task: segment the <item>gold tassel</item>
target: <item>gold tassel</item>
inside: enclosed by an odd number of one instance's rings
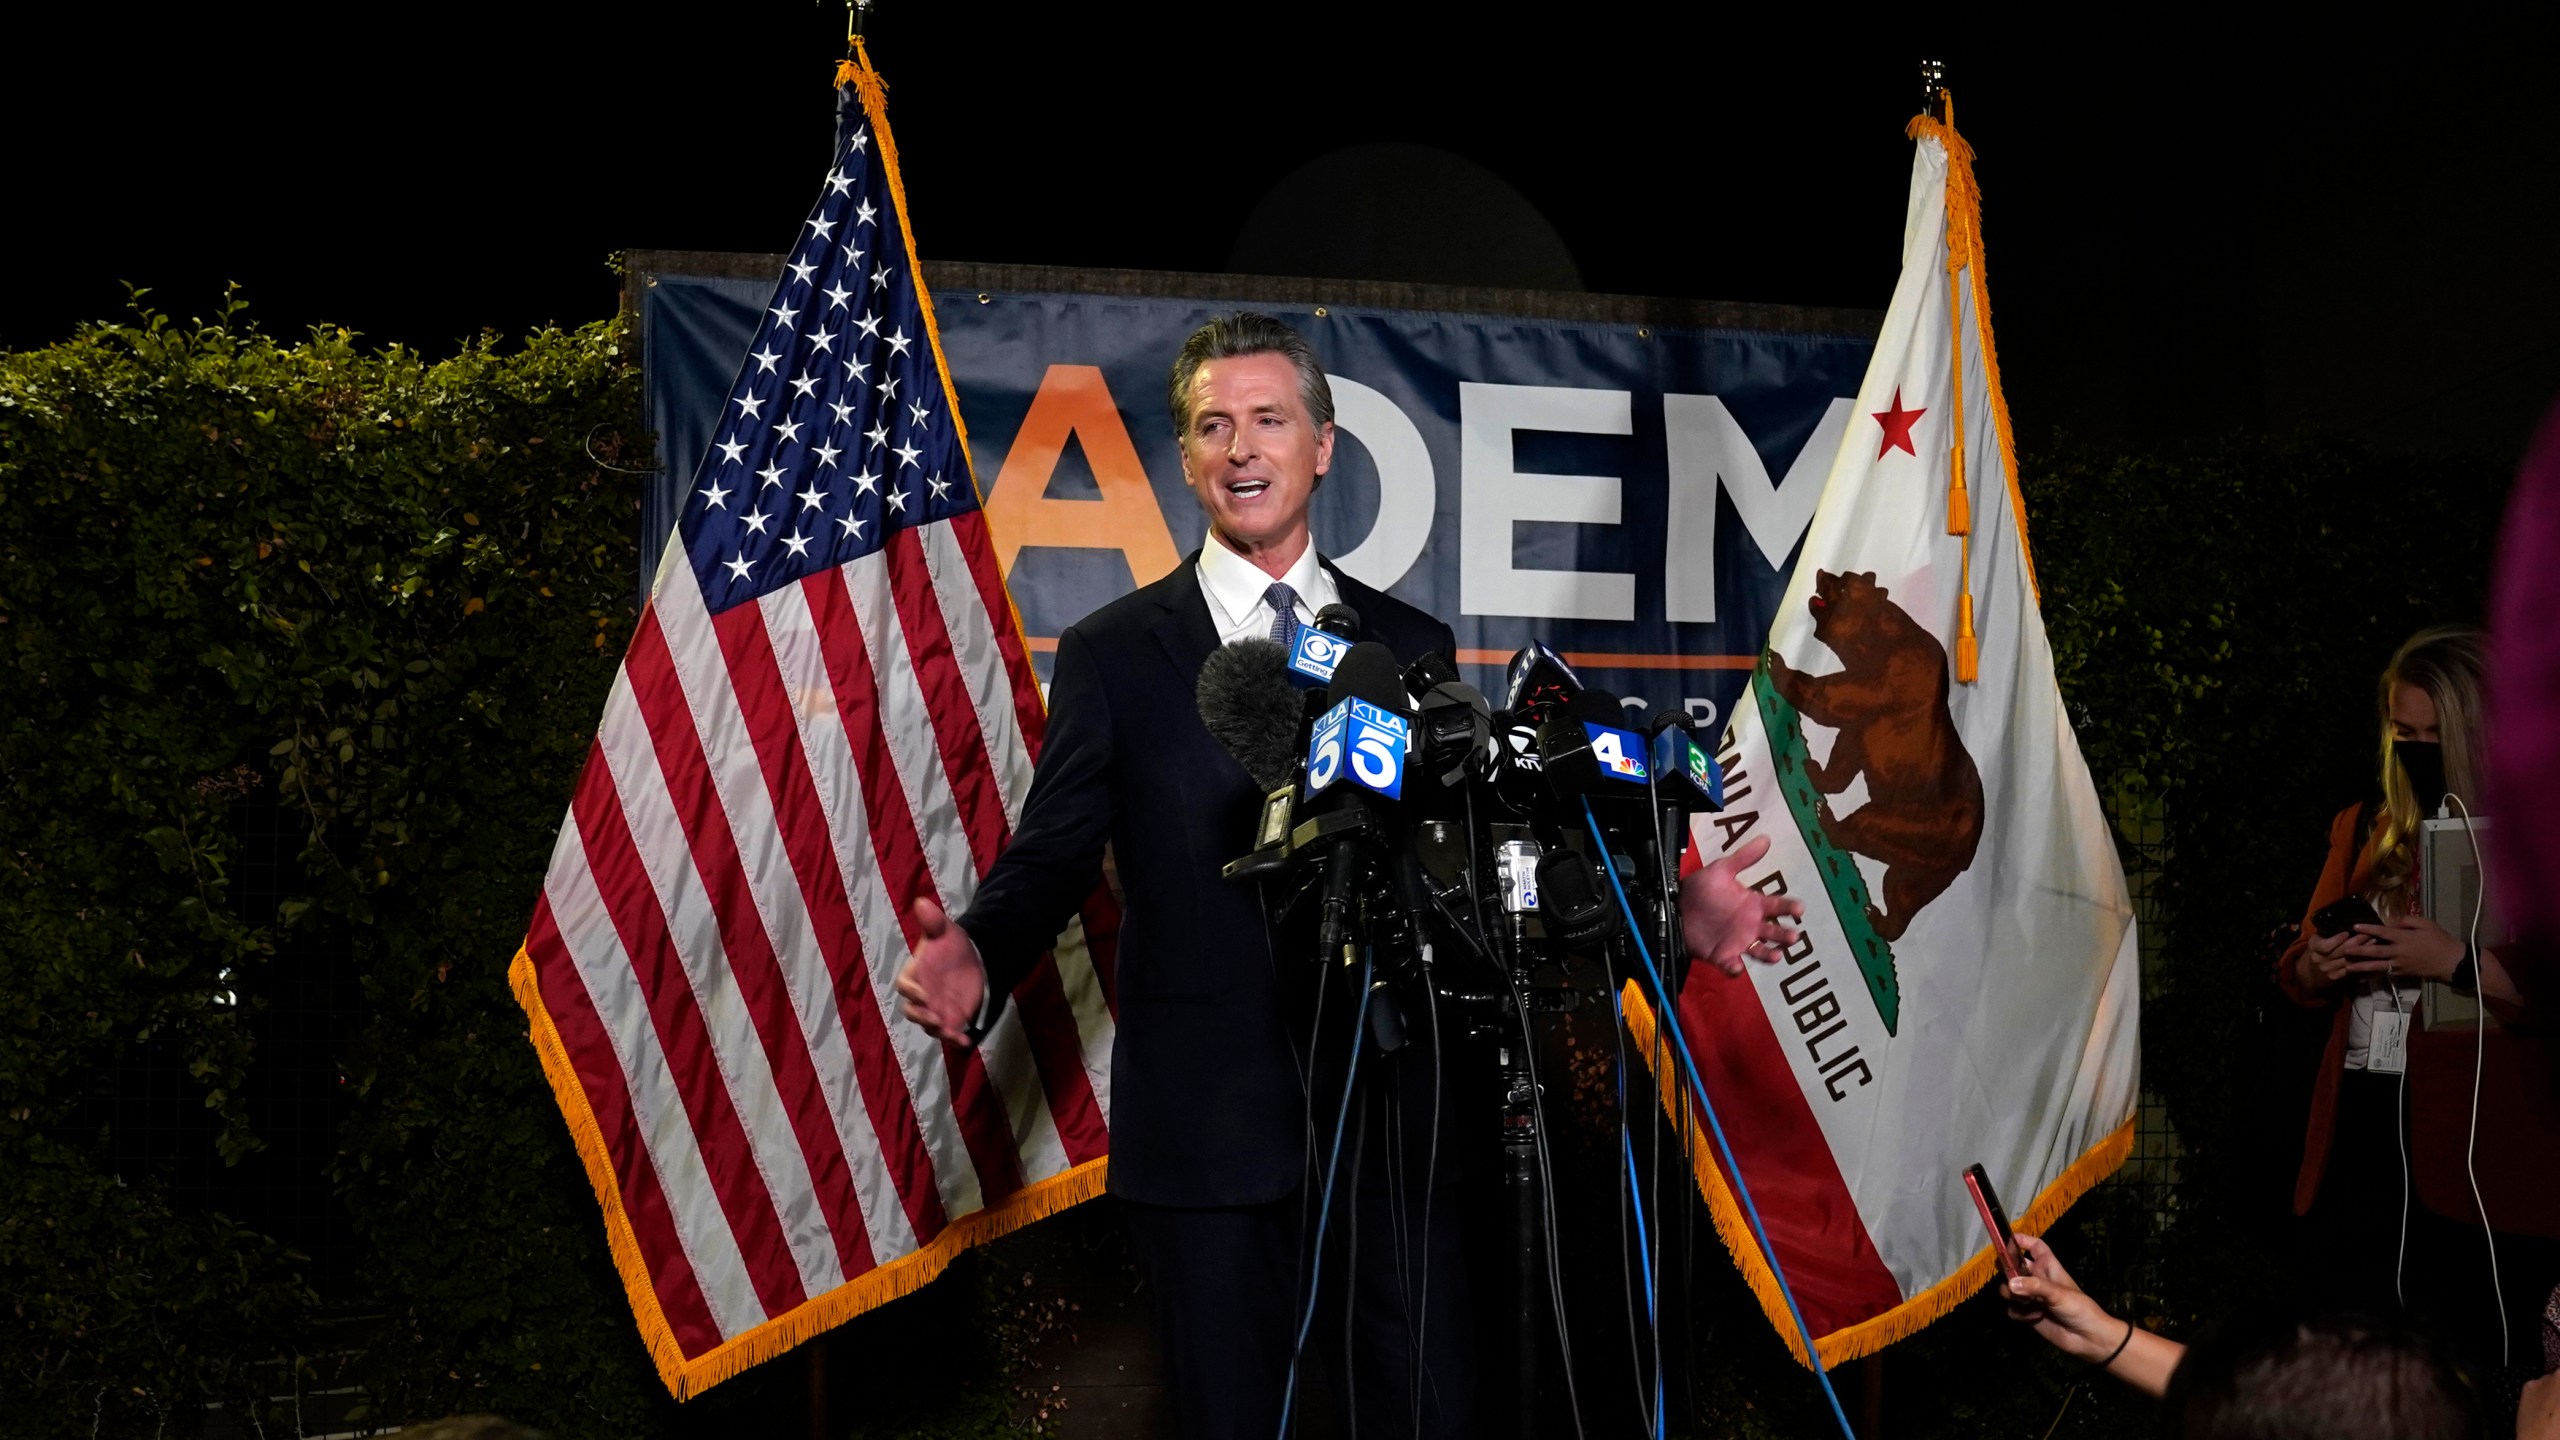
[[[1964,536],[1969,534],[1971,527],[1969,499],[1965,475],[1965,458],[1962,444],[1960,440],[1951,450],[1951,481],[1947,499],[1947,533],[1953,536]]]
[[[870,61],[863,37],[850,36],[853,54],[839,63],[835,84],[838,89],[849,83],[854,85],[868,115],[876,125],[881,124],[885,108],[886,84]]]
[[[1978,680],[1979,660],[1979,647],[1975,627],[1972,596],[1968,592],[1961,597],[1955,657],[1955,679],[1961,683],[1974,683]]]

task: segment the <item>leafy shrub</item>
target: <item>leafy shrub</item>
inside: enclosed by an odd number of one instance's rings
[[[362,997],[340,1064],[353,1106],[333,1175],[360,1238],[364,1298],[391,1301],[395,1323],[370,1349],[373,1391],[401,1414],[496,1408],[551,1423],[572,1391],[600,1429],[632,1430],[657,1400],[585,1190],[503,980],[566,796],[630,627],[636,486],[615,464],[650,452],[635,422],[637,382],[618,323],[539,332],[513,348],[485,336],[440,361],[324,328],[288,344],[241,322],[233,303],[215,320],[182,325],[147,310],[45,349],[0,356],[0,650],[9,698],[0,714],[0,1215],[0,1344],[29,1434],[189,1424],[204,1402],[275,1390],[260,1362],[307,1351],[314,1298],[296,1257],[214,1215],[186,1213],[163,1178],[116,1165],[116,1136],[85,1122],[82,1093],[146,1046],[175,1057],[199,1084],[226,1162],[262,1145],[244,1104],[266,974],[287,949],[335,957]],[[249,896],[238,878],[243,810],[273,805],[305,838],[277,896]]]

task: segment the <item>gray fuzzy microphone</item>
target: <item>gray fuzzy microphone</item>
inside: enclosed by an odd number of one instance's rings
[[[1204,661],[1194,690],[1203,725],[1265,793],[1288,783],[1294,774],[1296,741],[1303,708],[1301,693],[1289,680],[1285,669],[1287,653],[1280,644],[1266,639],[1249,638],[1221,647]]]

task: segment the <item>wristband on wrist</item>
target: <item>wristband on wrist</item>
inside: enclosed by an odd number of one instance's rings
[[[2467,944],[2464,955],[2456,964],[2447,981],[2454,989],[2469,991],[2477,989],[2478,968],[2476,947]]]
[[[2124,1336],[2116,1347],[2102,1360],[2095,1362],[2096,1368],[2105,1369],[2113,1364],[2121,1355],[2128,1346],[2136,1328],[2132,1321],[2126,1320],[2127,1329]]]

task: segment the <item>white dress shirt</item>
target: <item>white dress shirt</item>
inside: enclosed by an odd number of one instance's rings
[[[1197,565],[1198,578],[1222,646],[1247,638],[1269,638],[1276,615],[1265,597],[1274,577],[1226,546],[1212,529],[1204,542]],[[1300,625],[1311,625],[1318,611],[1340,599],[1334,576],[1319,561],[1313,539],[1280,580],[1297,593],[1296,618]]]

